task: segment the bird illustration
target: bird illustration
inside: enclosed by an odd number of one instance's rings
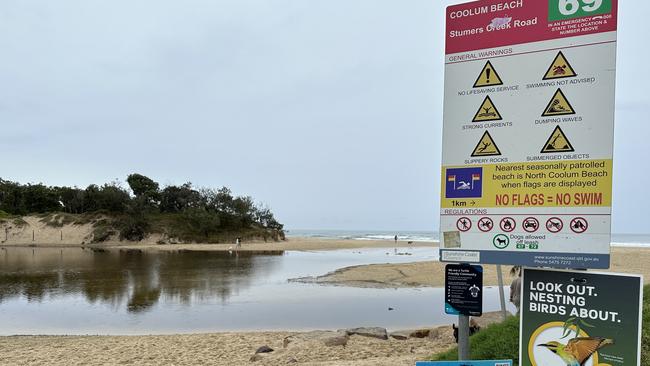
[[[552,341],[545,344],[539,344],[538,346],[545,347],[560,357],[565,362],[567,366],[581,366],[585,365],[587,361],[595,352],[608,345],[613,345],[615,340],[598,337],[580,337],[572,339],[565,345],[555,341]]]

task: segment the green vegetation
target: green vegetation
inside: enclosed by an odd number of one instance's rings
[[[643,288],[643,334],[641,337],[641,366],[650,366],[650,285],[648,285]]]
[[[492,325],[470,337],[471,353],[472,360],[482,360],[513,359],[515,366],[519,361],[519,317],[510,317],[505,322]],[[646,285],[644,289],[645,296],[643,302],[643,329],[641,347],[641,366],[650,366],[650,285]],[[454,348],[449,351],[432,356],[431,361],[452,361],[458,359],[458,349]]]
[[[127,177],[128,190],[116,181],[101,186],[93,184],[84,189],[73,187],[56,187],[39,184],[22,184],[0,179],[0,222],[11,220],[17,225],[26,224],[20,217],[27,215],[37,215],[44,224],[54,227],[92,223],[94,227],[94,242],[105,241],[118,234],[120,239],[138,241],[156,232],[167,238],[184,242],[203,242],[212,243],[230,241],[237,237],[244,239],[259,238],[275,240],[284,239],[283,225],[278,222],[269,208],[256,204],[250,196],[234,196],[226,186],[219,189],[194,188],[190,182],[179,186],[170,185],[161,189],[158,183],[144,175],[132,174]]]
[[[502,323],[493,324],[475,334],[470,338],[471,358],[475,360],[485,360],[512,359],[515,365],[518,364],[519,321],[519,317],[510,317]],[[434,356],[431,360],[438,361],[451,361],[458,360],[458,349],[454,348],[446,352]]]

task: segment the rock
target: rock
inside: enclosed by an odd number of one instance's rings
[[[418,329],[412,331],[409,336],[412,338],[425,338],[429,337],[431,333],[431,329]]]
[[[256,350],[255,354],[265,353],[269,353],[274,351],[273,349],[268,346],[265,345],[260,347]]]
[[[346,346],[349,339],[348,335],[346,334],[342,334],[338,335],[334,335],[330,337],[326,338],[322,340],[325,346],[331,347],[338,346]]]
[[[409,338],[410,332],[406,331],[397,331],[390,333],[390,337],[399,340],[406,340]]]
[[[410,338],[425,338],[429,337],[431,333],[431,329],[417,329],[415,330],[407,330],[395,331],[390,333],[390,337],[395,339],[402,340],[406,340]]]
[[[377,327],[362,327],[358,328],[345,329],[346,334],[351,335],[357,335],[367,337],[376,338],[384,340],[387,340],[388,338],[387,330],[385,328]]]
[[[289,358],[288,356],[287,362],[288,364],[297,363],[298,361],[297,359],[291,356]]]

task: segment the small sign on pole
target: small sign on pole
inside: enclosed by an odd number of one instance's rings
[[[560,365],[587,365],[591,366],[604,365],[618,366],[627,365],[640,365],[642,296],[643,281],[641,276],[609,273],[605,274],[581,271],[568,271],[533,269],[526,268],[523,273],[522,282],[523,293],[521,306],[520,351],[520,365],[525,366]]]
[[[416,362],[416,366],[512,366],[512,360],[495,360],[491,361],[426,361]]]
[[[453,315],[481,316],[483,303],[483,268],[477,265],[457,264],[447,264],[445,274],[445,313]]]

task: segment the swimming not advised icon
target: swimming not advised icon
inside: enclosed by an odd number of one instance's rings
[[[503,83],[500,77],[492,65],[488,60],[478,77],[473,87],[476,88],[491,86],[502,85]]]
[[[564,55],[561,50],[557,55],[549,68],[546,73],[543,79],[544,80],[556,79],[573,77],[577,76],[577,74]]]
[[[496,107],[489,96],[487,95],[479,109],[476,113],[472,122],[482,122],[491,121],[502,120],[502,118]]]
[[[542,115],[544,117],[575,114],[575,111],[564,94],[561,89],[558,89],[554,95],[545,109]]]
[[[492,156],[497,156],[502,155],[498,147],[491,136],[487,130],[485,132],[479,141],[473,152],[471,156],[473,157]]]
[[[575,151],[564,132],[562,130],[558,124],[553,132],[545,144],[540,153],[550,153],[567,152],[571,152]]]

